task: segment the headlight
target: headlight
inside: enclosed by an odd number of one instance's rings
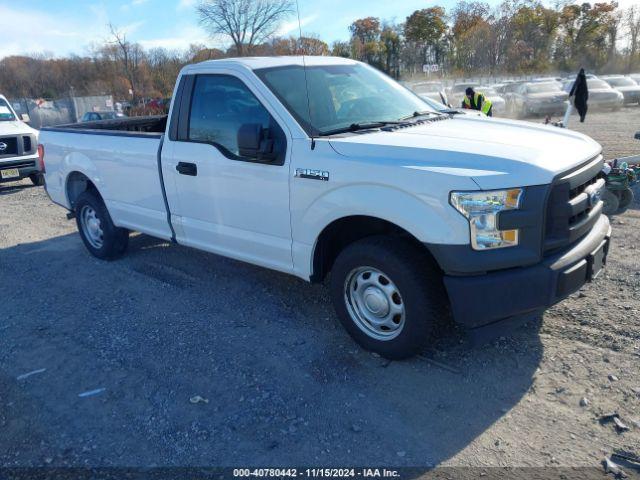
[[[523,189],[517,189],[487,191],[465,192],[452,192],[450,196],[451,203],[470,223],[471,245],[474,250],[484,250],[514,246],[518,245],[519,230],[497,230],[497,217],[500,212],[519,208]]]

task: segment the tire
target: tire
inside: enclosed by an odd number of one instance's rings
[[[78,230],[85,246],[92,255],[103,260],[113,260],[119,257],[125,252],[128,245],[129,231],[123,228],[116,227],[113,223],[107,209],[102,200],[98,195],[90,191],[85,191],[79,195],[75,203],[75,214]]]
[[[34,173],[29,175],[29,177],[34,186],[42,186],[45,184],[44,175],[40,173]]]
[[[405,239],[387,236],[374,236],[350,244],[338,255],[331,272],[329,286],[333,304],[341,323],[356,342],[365,349],[375,352],[386,358],[397,360],[413,356],[425,348],[434,330],[448,315],[447,296],[443,286],[441,273],[435,264],[420,247]],[[370,323],[371,318],[379,322],[384,321],[387,325]]]
[[[620,194],[618,196],[619,204],[618,208],[616,212],[618,214],[624,213],[632,203],[634,199],[634,195],[633,191],[629,188],[617,192]]]
[[[603,207],[603,213],[609,216],[614,215],[617,211],[619,207],[619,199],[614,193],[609,190],[605,188],[603,189],[601,198],[604,204]]]

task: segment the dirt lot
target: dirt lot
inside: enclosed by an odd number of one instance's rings
[[[0,185],[0,465],[7,466],[291,465],[484,466],[598,466],[605,456],[618,448],[640,454],[640,216],[640,203],[614,221],[613,244],[605,276],[511,336],[480,347],[471,346],[460,332],[438,341],[422,358],[391,363],[358,349],[338,324],[323,286],[312,286],[288,276],[137,235],[133,236],[127,257],[114,263],[104,263],[89,256],[64,211],[50,202],[43,190],[24,182]],[[632,141],[632,134],[640,128],[640,107],[611,114],[590,114],[585,125],[577,127],[604,144],[607,157],[640,152],[640,141]],[[615,411],[630,430],[618,434],[613,423],[600,424],[600,415]],[[189,402],[197,394],[207,401]]]

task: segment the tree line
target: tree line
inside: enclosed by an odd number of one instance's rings
[[[615,72],[626,73],[640,70],[640,5],[634,5],[624,11],[614,2],[576,4],[565,1],[550,7],[536,0],[506,0],[495,8],[481,1],[460,1],[450,10],[437,6],[416,10],[400,23],[374,17],[358,18],[349,26],[350,40],[334,42],[330,45],[314,35],[282,37],[276,35],[279,25],[295,13],[291,0],[203,0],[196,7],[202,26],[213,35],[224,34],[233,41],[231,47],[222,49],[193,44],[185,51],[172,51],[162,48],[145,49],[139,44],[131,41],[114,26],[110,26],[111,38],[105,44],[92,47],[88,55],[59,58],[44,55],[12,56],[0,59],[0,92],[10,97],[51,98],[78,95],[111,94],[117,99],[134,101],[170,96],[179,70],[188,63],[244,55],[335,55],[364,61],[397,78],[421,73],[423,64],[437,64],[444,74],[454,76],[574,72],[581,67],[593,72]]]
[[[467,75],[527,74],[553,72],[574,72],[581,67],[593,72],[614,72],[627,73],[640,69],[640,5],[635,5],[625,10],[620,10],[615,2],[589,4],[559,3],[550,8],[535,0],[506,0],[494,9],[486,3],[475,1],[460,1],[448,13],[444,8],[436,6],[415,11],[401,24],[389,23],[373,17],[356,20],[350,27],[351,37],[350,42],[335,42],[332,49],[333,54],[351,57],[368,62],[395,76],[420,72],[423,64],[437,64],[446,74],[456,76]]]

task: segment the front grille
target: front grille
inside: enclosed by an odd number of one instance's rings
[[[545,254],[552,253],[577,241],[589,231],[601,215],[603,204],[598,195],[593,195],[604,187],[605,182],[602,177],[601,172],[603,161],[601,156],[565,174],[554,182],[547,203],[544,248]]]
[[[18,141],[17,137],[0,137],[0,156],[13,156],[17,155],[18,151]]]

